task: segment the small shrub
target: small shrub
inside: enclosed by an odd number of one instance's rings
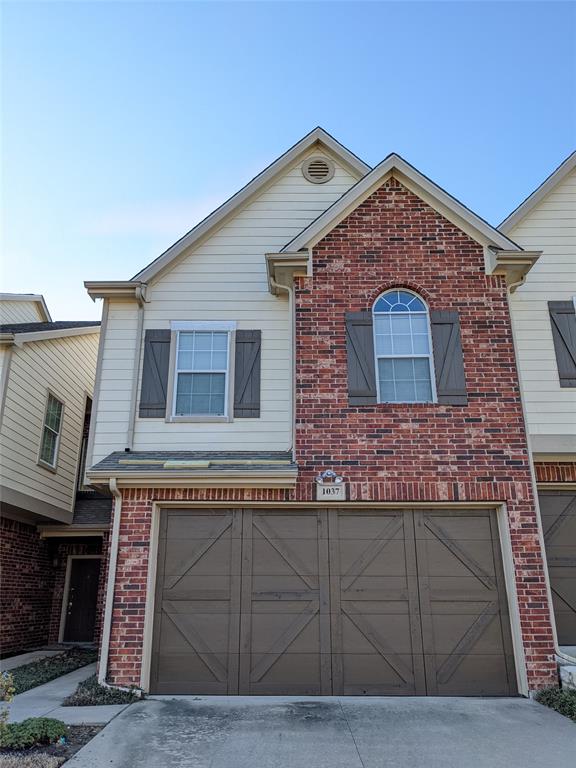
[[[13,678],[10,672],[6,671],[0,674],[0,733],[8,718],[9,711],[6,705],[12,701],[15,693]]]
[[[29,748],[33,746],[55,743],[67,735],[67,726],[61,721],[49,718],[39,717],[35,718],[29,718],[19,723],[9,723],[4,725],[0,732],[0,747],[4,749],[18,750]]]
[[[79,684],[77,690],[63,701],[63,706],[85,706],[119,704],[126,704],[135,701],[139,696],[136,689],[125,691],[108,688],[99,684],[96,676],[94,675]]]
[[[15,668],[11,671],[16,695],[36,687],[93,662],[97,660],[97,653],[95,649],[73,648],[55,656],[47,657]]]
[[[49,755],[45,753],[33,753],[26,755],[22,754],[14,755],[0,755],[0,768],[59,768],[65,762],[66,758],[64,757]]]
[[[564,688],[547,688],[538,692],[535,697],[538,702],[553,709],[563,715],[571,719],[576,722],[576,690]]]

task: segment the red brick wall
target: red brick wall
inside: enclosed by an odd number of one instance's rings
[[[576,483],[576,463],[563,462],[547,463],[535,463],[537,482],[560,483]]]
[[[314,248],[314,277],[298,279],[296,294],[297,394],[297,458],[301,471],[296,492],[227,490],[198,491],[134,490],[124,496],[108,679],[120,684],[139,683],[143,633],[152,499],[309,501],[313,496],[313,479],[320,469],[335,468],[345,475],[351,500],[407,502],[414,501],[491,501],[507,503],[529,684],[532,690],[556,682],[556,665],[527,448],[504,279],[485,276],[482,248],[395,181],[388,182]],[[431,404],[349,407],[348,402],[344,313],[370,309],[377,296],[388,287],[412,287],[424,297],[432,310],[458,310],[460,316],[469,406],[445,406]]]
[[[4,655],[44,645],[48,640],[51,600],[54,572],[52,567],[49,543],[40,539],[35,526],[16,521],[3,517],[0,522],[0,652]]]

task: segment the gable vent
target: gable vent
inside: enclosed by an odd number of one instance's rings
[[[330,180],[334,175],[334,164],[327,158],[323,156],[317,155],[308,158],[302,165],[302,172],[305,178],[312,183],[321,184]]]

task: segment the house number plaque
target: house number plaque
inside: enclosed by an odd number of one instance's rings
[[[342,476],[338,475],[332,470],[325,470],[317,476],[315,481],[316,493],[316,501],[342,501],[346,500],[346,485]]]

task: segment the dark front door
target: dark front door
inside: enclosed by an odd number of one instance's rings
[[[100,558],[72,558],[70,564],[70,574],[63,642],[93,642],[96,616],[97,597],[101,562]]]
[[[496,512],[485,511],[347,509],[247,510],[165,510],[160,528],[151,688],[153,693],[302,695],[319,694],[380,695],[514,695],[516,687],[508,611],[499,546]]]

